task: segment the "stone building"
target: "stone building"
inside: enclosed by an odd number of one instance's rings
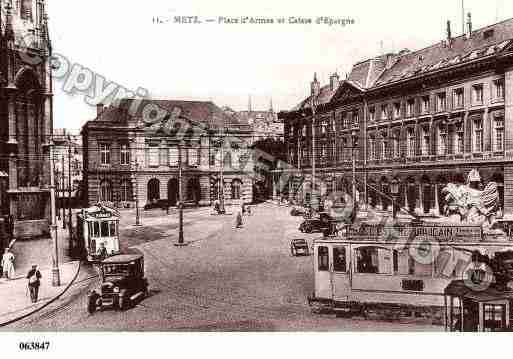
[[[355,155],[358,187],[361,198],[377,208],[390,209],[390,202],[379,193],[390,194],[390,184],[394,182],[400,185],[399,199],[401,204],[420,214],[438,215],[444,206],[441,190],[448,182],[463,183],[472,171],[474,186],[482,186],[491,181],[498,183],[501,204],[507,214],[513,212],[513,84],[513,19],[475,30],[469,14],[466,33],[456,37],[452,36],[449,21],[446,37],[438,43],[417,51],[404,50],[396,53],[379,56],[355,64],[346,79],[342,80],[334,73],[329,84],[322,87],[315,77],[311,84],[309,96],[291,111],[279,113],[279,117],[285,121],[285,138],[288,149],[288,161],[294,168],[284,172],[290,179],[290,193],[301,199],[309,199],[312,162],[312,131],[316,140],[315,156],[321,195],[337,190],[350,190],[352,181],[352,160]],[[281,191],[289,191],[286,185]]]
[[[178,180],[179,150],[182,158],[182,198],[187,205],[210,205],[219,197],[221,170],[224,178],[224,195],[227,204],[252,201],[253,160],[248,148],[250,144],[251,128],[234,117],[228,115],[212,102],[163,100],[124,100],[116,106],[104,107],[99,105],[96,119],[87,122],[82,128],[84,165],[84,183],[89,204],[99,202],[111,202],[118,207],[133,208],[137,196],[140,206],[164,204],[175,206],[178,200]],[[159,122],[148,119],[153,112],[165,113]],[[221,152],[221,143],[225,144]]]
[[[15,236],[20,237],[32,237],[49,233],[49,159],[48,146],[52,131],[52,82],[50,66],[51,46],[49,37],[46,10],[46,0],[24,0],[22,1],[0,1],[0,115],[3,119],[0,123],[0,216],[10,214],[15,218]]]

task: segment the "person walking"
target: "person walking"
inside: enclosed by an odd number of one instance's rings
[[[243,220],[242,213],[240,212],[238,212],[236,219],[236,228],[242,228],[243,224]]]
[[[36,303],[38,300],[38,298],[40,283],[42,276],[36,265],[33,265],[32,267],[27,274],[26,279],[27,277],[28,283],[28,287],[32,303]]]
[[[100,243],[100,246],[97,252],[97,254],[99,258],[100,261],[102,261],[108,257],[108,253],[104,243]]]
[[[15,257],[9,250],[9,248],[5,248],[5,251],[2,257],[1,265],[2,269],[3,275],[6,279],[13,279],[15,275],[14,263]]]

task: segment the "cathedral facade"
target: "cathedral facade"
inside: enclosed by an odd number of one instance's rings
[[[4,120],[0,121],[0,217],[11,215],[14,220],[14,235],[18,238],[46,235],[49,231],[49,184],[50,180],[49,151],[52,129],[52,84],[50,60],[52,51],[48,30],[48,20],[46,12],[46,0],[1,0],[0,8],[0,117]]]

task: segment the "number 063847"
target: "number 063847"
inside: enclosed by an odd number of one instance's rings
[[[20,342],[19,345],[19,349],[23,351],[44,351],[48,350],[50,346],[50,342]]]

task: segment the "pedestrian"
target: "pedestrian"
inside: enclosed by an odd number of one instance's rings
[[[38,269],[37,265],[33,265],[31,271],[30,269],[26,277],[28,281],[28,287],[30,294],[30,298],[32,302],[32,303],[36,303],[38,300],[38,296],[40,284],[40,279],[43,277]]]
[[[251,216],[252,214],[251,210],[251,206],[248,205],[247,208],[247,212],[248,216]]]
[[[15,257],[9,250],[9,248],[5,248],[5,251],[2,257],[1,265],[2,269],[3,275],[6,279],[13,279],[15,275],[14,263]]]
[[[236,219],[236,228],[242,228],[243,222],[242,213],[240,212],[238,212]]]
[[[100,243],[100,246],[97,251],[97,255],[100,261],[102,261],[108,257],[108,253],[104,243]]]
[[[244,216],[246,213],[246,208],[243,202],[241,205],[242,216]]]
[[[9,214],[8,219],[8,223],[9,239],[11,242],[14,238],[14,217],[11,215],[13,214]]]

